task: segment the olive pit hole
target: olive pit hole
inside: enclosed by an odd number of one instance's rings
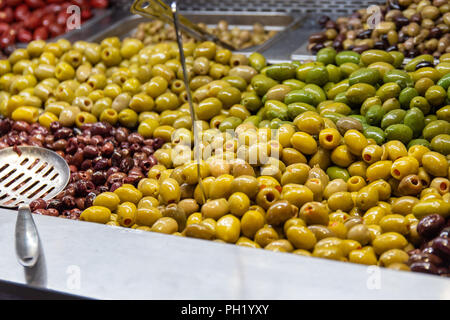
[[[274,193],[267,193],[265,196],[266,200],[269,202],[273,202],[275,198],[273,194]]]

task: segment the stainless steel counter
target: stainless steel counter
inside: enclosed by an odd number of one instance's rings
[[[0,214],[0,279],[18,283],[32,282],[36,286],[87,297],[103,299],[368,299],[450,299],[450,280],[433,276],[366,267],[352,264],[253,249],[218,243],[113,227],[91,223],[65,220],[53,217],[35,216],[43,246],[44,256],[38,268],[25,271],[16,261],[13,241],[15,212],[1,209]]]

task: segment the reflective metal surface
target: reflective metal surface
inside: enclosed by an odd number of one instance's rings
[[[0,206],[6,207],[15,208],[22,203],[28,203],[35,199],[51,199],[64,189],[68,182],[70,177],[70,171],[67,163],[63,158],[53,151],[43,148],[26,146],[15,149],[11,147],[0,150]],[[20,155],[15,151],[20,150]]]
[[[15,241],[16,255],[20,264],[25,267],[33,267],[39,259],[40,247],[39,235],[30,210],[29,204],[32,200],[41,198],[46,200],[51,199],[64,189],[68,182],[70,177],[70,171],[68,165],[64,159],[53,151],[46,149],[37,147],[25,146],[27,147],[7,148],[0,150],[0,206],[4,207],[15,208],[19,206],[15,228]]]
[[[353,264],[299,256],[287,253],[277,253],[259,249],[254,249],[202,240],[191,239],[111,226],[44,216],[35,216],[35,221],[39,229],[42,242],[45,248],[46,270],[33,270],[47,275],[46,284],[36,286],[87,297],[103,299],[450,299],[450,280],[442,277],[370,267]],[[26,283],[24,271],[15,262],[12,227],[15,219],[15,212],[0,209],[0,248],[2,255],[0,262],[0,279],[18,283]]]

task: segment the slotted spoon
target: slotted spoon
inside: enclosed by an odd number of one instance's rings
[[[39,256],[39,238],[36,226],[31,213],[29,205],[32,200],[41,198],[45,200],[51,199],[64,189],[68,182],[70,177],[70,171],[68,165],[64,159],[53,151],[38,147],[24,146],[25,147],[8,148],[0,150],[0,207],[13,208],[18,208],[15,233],[15,241],[16,253],[19,263],[27,267],[33,266],[36,262]]]

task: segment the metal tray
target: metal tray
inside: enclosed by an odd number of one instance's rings
[[[2,254],[0,261],[0,299],[4,280],[9,286],[7,292],[26,297],[35,295],[37,291],[30,288],[49,290],[48,294],[64,293],[65,297],[56,298],[133,299],[217,299],[223,300],[238,299],[262,300],[267,299],[412,299],[416,300],[433,299],[450,299],[450,279],[431,275],[401,271],[317,258],[299,256],[291,253],[280,253],[203,240],[173,236],[94,223],[37,215],[35,219],[43,246],[42,258],[35,267],[25,269],[17,263],[14,248],[14,227],[16,211],[0,209],[0,250]],[[18,285],[24,289],[20,292],[16,289]]]
[[[45,41],[49,42],[54,42],[60,39],[66,39],[73,42],[81,40],[85,40],[85,30],[89,29],[93,29],[99,22],[112,15],[115,9],[112,8],[105,9],[92,9],[93,14],[92,18],[88,20],[80,26],[80,29],[75,29],[63,34],[56,37],[50,38]],[[25,48],[29,43],[16,43],[16,48]]]
[[[239,52],[246,53],[250,53],[256,51],[263,52],[284,38],[284,34],[289,31],[300,27],[300,17],[284,13],[269,12],[265,13],[254,13],[208,12],[199,12],[183,11],[183,15],[196,23],[202,22],[211,27],[215,26],[220,20],[226,20],[229,24],[230,28],[237,27],[248,30],[252,29],[253,24],[258,22],[264,25],[265,29],[270,31],[272,30],[279,31],[276,35],[260,45],[239,50]],[[115,12],[112,16],[107,19],[101,21],[102,27],[95,26],[85,30],[84,40],[98,42],[107,37],[116,36],[122,39],[128,37],[132,36],[139,24],[150,20],[138,15],[133,15],[127,12]],[[104,26],[108,20],[112,20],[109,25]],[[289,59],[288,53],[283,59]]]

